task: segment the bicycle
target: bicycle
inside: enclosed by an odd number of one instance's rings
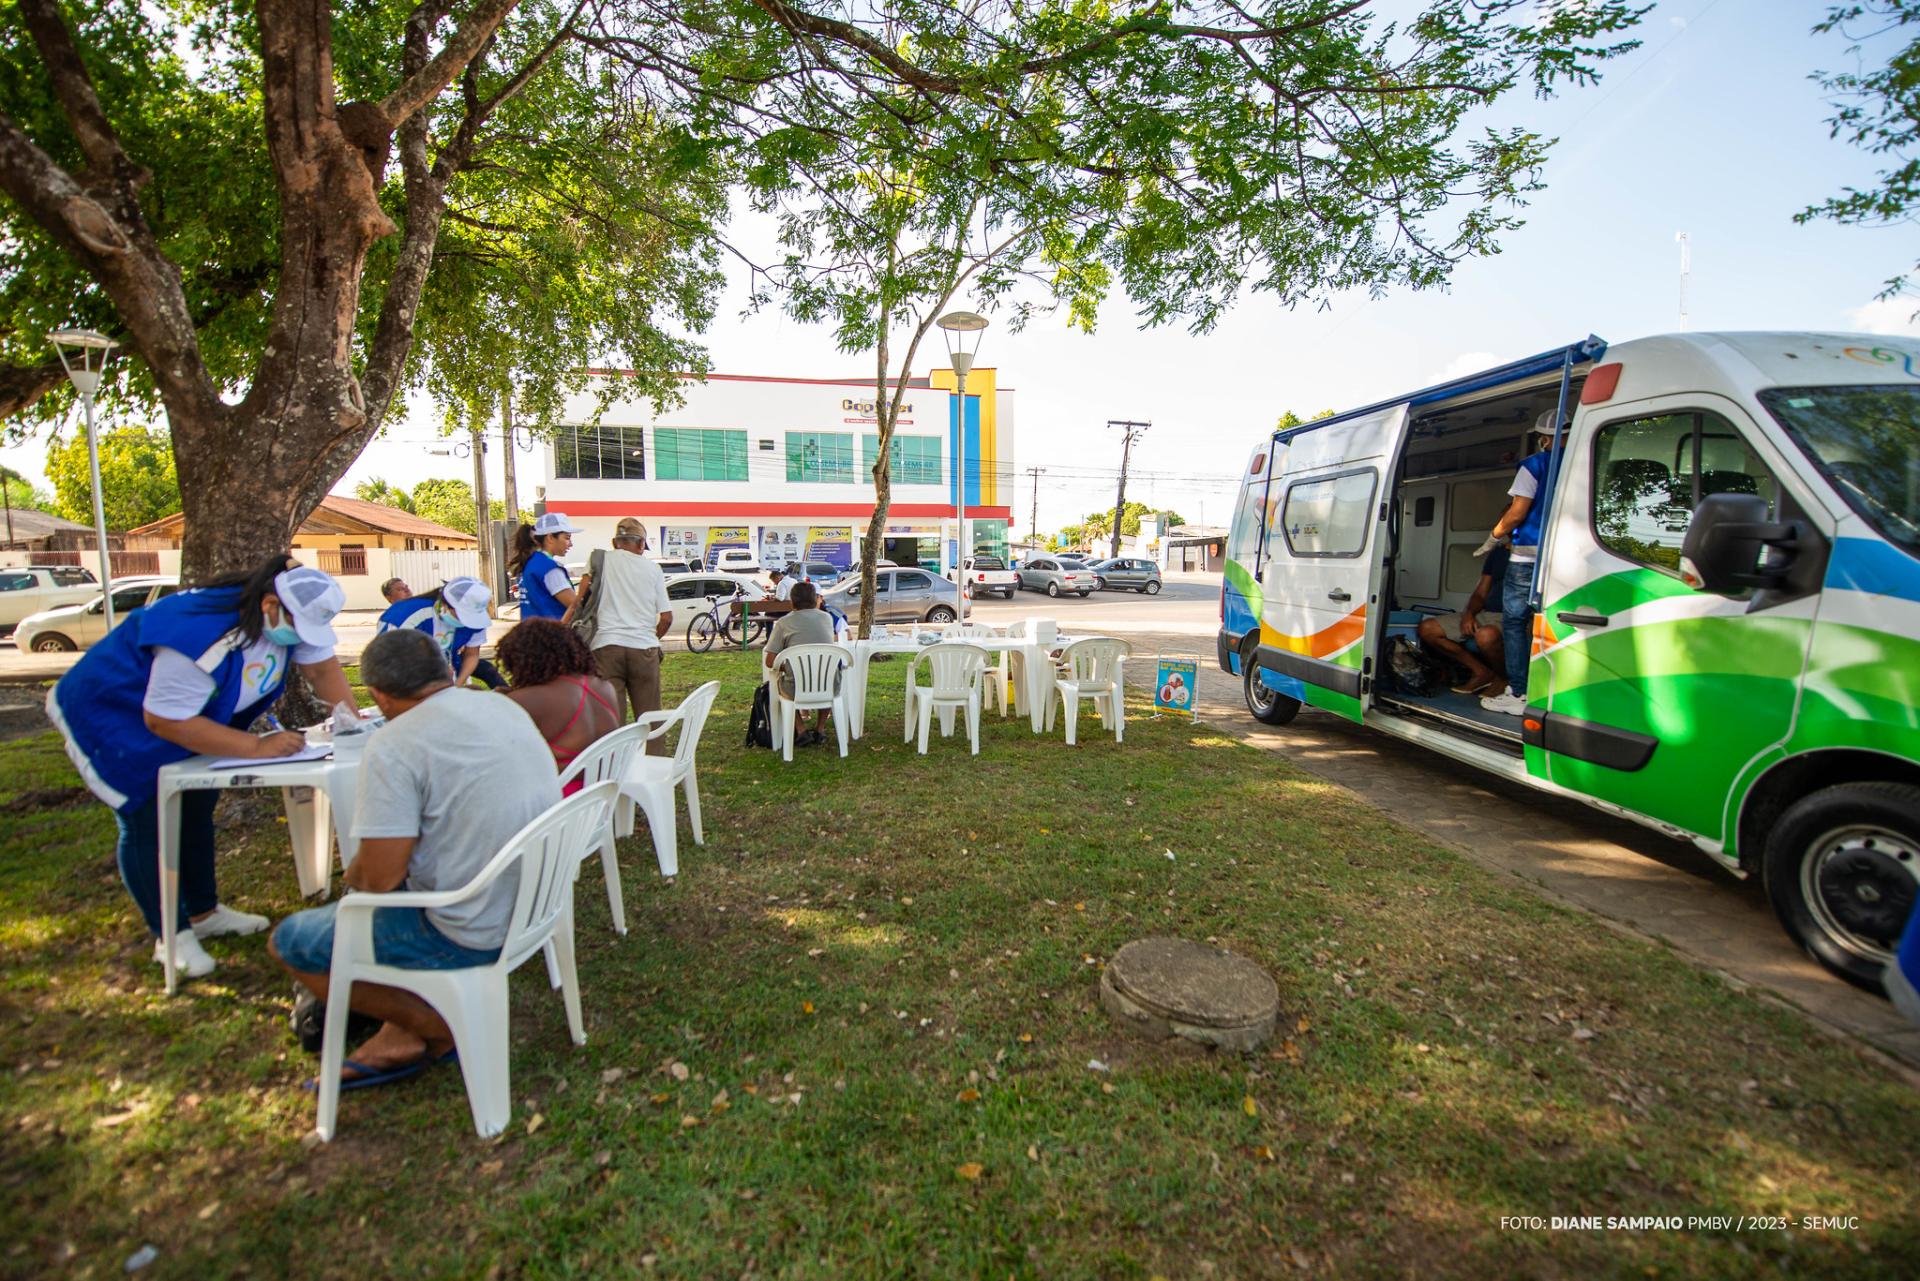
[[[771,631],[771,620],[747,615],[744,625],[736,636],[734,605],[746,599],[743,593],[738,592],[727,601],[727,608],[723,610],[718,595],[707,595],[709,609],[690,620],[686,634],[686,643],[691,652],[706,653],[717,639],[726,644],[744,648],[761,640]]]

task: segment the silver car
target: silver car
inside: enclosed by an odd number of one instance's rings
[[[107,631],[103,595],[96,594],[89,603],[61,606],[32,615],[22,621],[15,632],[15,642],[20,649],[38,652],[64,652],[88,648],[105,636]],[[115,579],[112,588],[116,625],[132,611],[180,590],[178,578],[148,576]]]
[[[958,617],[956,588],[952,582],[922,568],[875,568],[875,621],[881,623],[929,621],[942,623],[952,621]],[[861,582],[857,576],[822,594],[822,602],[852,620],[859,618]]]
[[[1153,561],[1140,558],[1121,557],[1100,561],[1092,567],[1103,589],[1124,589],[1146,594],[1157,594],[1163,586],[1159,566]]]
[[[1046,592],[1052,598],[1075,592],[1083,598],[1090,595],[1098,585],[1097,576],[1077,563],[1055,556],[1039,555],[1028,559],[1018,571],[1019,585],[1022,589]]]

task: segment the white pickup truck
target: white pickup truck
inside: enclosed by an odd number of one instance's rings
[[[966,562],[966,590],[969,598],[982,597],[998,594],[1010,600],[1018,589],[1019,581],[1017,573],[1007,567],[1003,559],[990,555],[977,555]],[[953,575],[949,570],[945,576],[951,581]]]
[[[86,602],[99,594],[99,586],[94,574],[87,569],[75,566],[0,567],[0,635],[11,635],[18,624],[28,616],[56,606]]]

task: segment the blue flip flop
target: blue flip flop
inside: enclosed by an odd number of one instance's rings
[[[360,1075],[342,1080],[340,1086],[342,1092],[378,1087],[411,1078],[423,1072],[434,1060],[423,1058],[381,1072],[350,1059],[343,1060],[342,1068],[357,1071]],[[318,1078],[306,1082],[303,1088],[310,1092],[318,1092]]]

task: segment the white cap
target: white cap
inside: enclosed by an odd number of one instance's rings
[[[331,622],[345,605],[344,590],[330,575],[319,569],[307,566],[297,566],[279,573],[274,580],[274,593],[281,603],[283,611],[305,644],[332,649],[338,642]]]
[[[1541,413],[1537,418],[1533,428],[1534,434],[1546,436],[1554,436],[1558,431],[1557,408],[1549,408]]]
[[[479,579],[469,576],[463,576],[446,581],[440,596],[463,628],[485,630],[492,621],[487,609],[490,598],[490,589]]]
[[[562,533],[573,534],[581,531],[572,524],[564,513],[556,512],[548,512],[537,517],[533,527],[533,537],[540,538],[555,534]]]

